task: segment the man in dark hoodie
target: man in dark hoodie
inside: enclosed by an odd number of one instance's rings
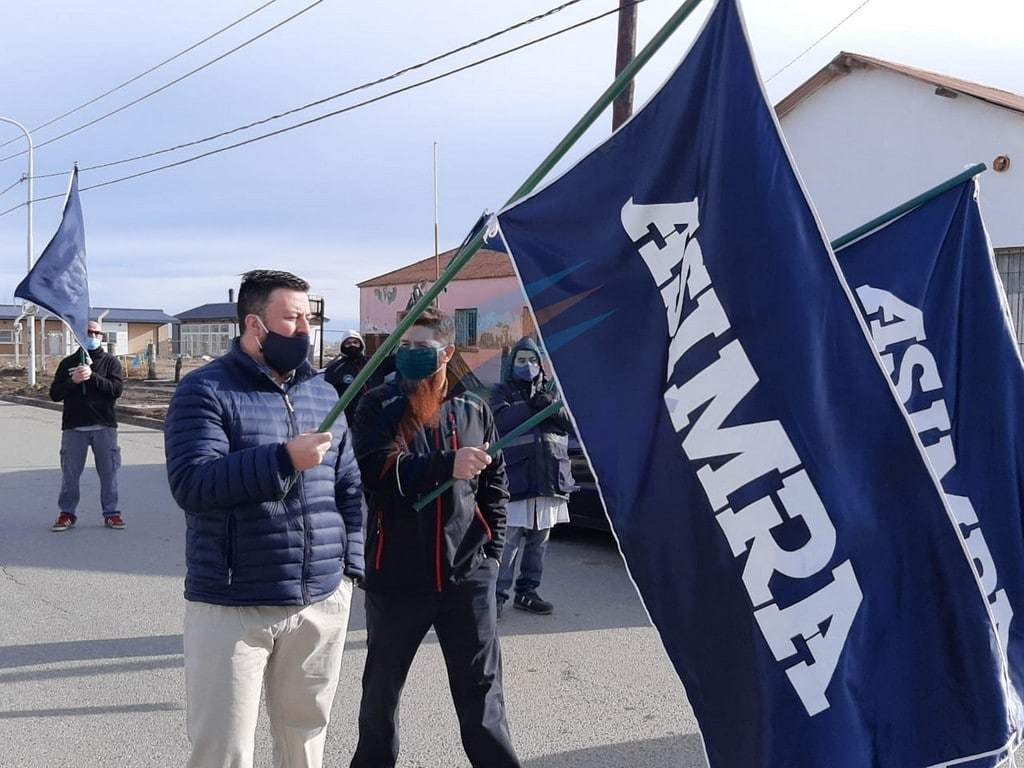
[[[83,348],[61,360],[48,393],[54,402],[63,402],[61,453],[62,484],[58,501],[59,515],[50,530],[63,532],[75,527],[80,493],[80,478],[84,468],[88,451],[91,446],[101,486],[101,504],[105,527],[120,531],[125,525],[118,507],[117,471],[121,463],[114,406],[123,389],[123,369],[117,358],[104,352],[102,345],[104,335],[100,323],[90,320]]]
[[[515,583],[514,607],[538,614],[552,614],[553,605],[539,596],[537,591],[541,583],[545,553],[551,529],[555,524],[569,522],[567,498],[575,487],[568,454],[568,436],[571,432],[571,424],[563,408],[505,448],[505,454],[511,500],[507,512],[506,541],[496,587],[497,609],[499,616],[511,589],[517,559],[519,559],[519,577]],[[538,345],[526,336],[514,346],[503,371],[503,381],[492,389],[491,406],[499,433],[507,434],[558,398],[554,384],[547,379]]]
[[[350,768],[393,768],[399,752],[397,712],[399,700],[411,663],[427,631],[433,626],[444,655],[465,751],[474,768],[517,768],[520,764],[510,741],[502,689],[500,646],[496,632],[495,581],[502,550],[508,494],[502,455],[490,457],[485,449],[498,438],[488,404],[468,392],[449,396],[446,366],[455,352],[450,319],[429,307],[403,337],[396,356],[398,379],[364,394],[354,422],[355,447],[369,506],[366,579],[367,653],[359,718],[359,740]],[[452,477],[458,481],[453,488],[418,512],[413,504]]]
[[[368,361],[363,337],[358,331],[348,330],[340,346],[341,355],[326,367],[324,373],[326,381],[334,387],[340,397],[363,369]],[[386,376],[393,371],[393,358],[387,357],[374,372],[345,409],[346,420],[351,426],[360,398],[368,391],[384,383]]]

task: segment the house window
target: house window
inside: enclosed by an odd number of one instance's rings
[[[1004,288],[1012,320],[1012,324],[1019,346],[1024,352],[1024,346],[1021,342],[1024,335],[1024,247],[995,248],[995,254],[999,275]]]
[[[13,330],[0,330],[0,343],[9,344],[14,343],[14,334]]]
[[[456,346],[461,348],[477,346],[477,308],[470,309],[456,309],[454,314],[455,326],[455,340]]]

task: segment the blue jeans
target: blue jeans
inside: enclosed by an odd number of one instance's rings
[[[496,593],[499,600],[507,600],[512,583],[517,559],[520,559],[519,576],[515,583],[515,594],[521,595],[533,592],[541,585],[544,557],[551,529],[538,530],[518,527],[508,527],[506,531],[506,538],[496,586]]]
[[[92,448],[95,463],[101,486],[101,504],[104,518],[118,513],[117,471],[121,464],[120,451],[117,440],[117,429],[111,426],[92,431],[63,430],[60,455],[62,472],[62,481],[58,504],[60,512],[69,514],[75,518],[80,496],[80,478],[85,466],[88,449]]]

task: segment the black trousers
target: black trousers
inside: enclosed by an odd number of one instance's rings
[[[461,584],[447,587],[443,593],[395,594],[366,592],[368,651],[362,682],[363,689],[359,717],[359,740],[350,768],[394,768],[399,751],[398,709],[401,692],[413,659],[428,629],[433,625],[446,663],[450,688],[460,725],[461,739],[473,768],[521,768],[510,740],[503,697],[501,655],[496,630],[495,585],[498,565],[490,558]]]

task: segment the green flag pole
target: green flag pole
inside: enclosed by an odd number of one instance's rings
[[[629,64],[622,71],[537,168],[506,202],[506,206],[530,193],[601,114],[629,84],[640,70],[699,5],[702,0],[686,0]],[[385,358],[397,345],[402,336],[484,243],[486,227],[480,227],[461,248],[436,281],[426,291],[372,356],[319,426],[321,432],[328,431],[340,415],[356,396]]]
[[[488,447],[487,452],[491,457],[495,455],[512,441],[529,431],[549,417],[559,411],[563,407],[561,402],[555,402],[539,411],[517,427],[502,437],[496,442]],[[431,502],[451,488],[456,482],[456,478],[451,478],[414,504],[414,510],[420,511]]]
[[[909,211],[925,203],[986,170],[987,166],[983,162],[970,167],[961,173],[881,215],[832,242],[833,249],[837,250],[868,232],[888,223]],[[510,442],[533,428],[562,407],[561,403],[553,403],[517,427],[487,449],[487,453],[493,456]],[[415,504],[414,508],[419,511],[454,485],[454,478],[444,483]]]
[[[560,160],[583,134],[626,88],[638,73],[703,0],[685,0],[638,54],[620,73],[534,171],[513,194],[503,207],[507,206],[530,193]],[[461,247],[435,282],[430,286],[366,363],[318,427],[318,431],[325,432],[329,430],[384,360],[395,348],[404,334],[462,268],[482,246],[485,239],[486,227],[482,223]],[[286,483],[283,495],[287,495],[300,473],[294,473]]]
[[[837,250],[863,235],[890,222],[907,212],[925,203],[986,170],[987,166],[983,162],[972,166],[961,173],[881,215],[832,242],[833,249]],[[511,442],[531,429],[562,408],[562,403],[553,403],[517,427],[488,448],[487,453],[492,456]],[[444,483],[415,504],[414,508],[419,511],[454,485],[454,478]]]
[[[969,179],[985,171],[988,167],[983,163],[978,163],[944,182],[922,193],[908,201],[884,213],[831,242],[832,250],[838,250],[864,235],[894,220],[909,211],[929,201]]]

